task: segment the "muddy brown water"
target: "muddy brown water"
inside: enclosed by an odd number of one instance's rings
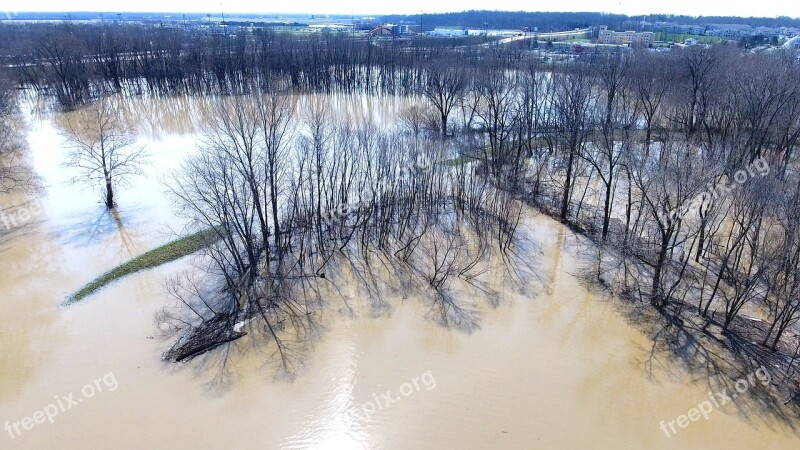
[[[160,355],[170,343],[159,338],[154,316],[167,303],[166,278],[192,268],[186,259],[123,279],[71,308],[59,306],[67,295],[108,268],[171,239],[181,227],[158,180],[195,148],[194,126],[175,110],[192,110],[190,103],[161,112],[167,130],[141,132],[156,161],[133,189],[119,191],[119,216],[105,214],[93,191],[65,183],[72,174],[58,166],[63,152],[52,115],[31,116],[28,135],[35,165],[48,187],[39,211],[26,229],[9,234],[0,244],[0,425],[19,423],[20,434],[0,429],[0,449],[72,448],[598,448],[798,448],[800,441],[786,425],[754,413],[746,416],[728,404],[666,438],[659,422],[673,420],[708,398],[705,381],[670,367],[668,359],[649,364],[651,341],[627,323],[610,300],[583,287],[574,276],[580,266],[569,230],[529,210],[521,231],[532,239],[537,257],[537,295],[521,295],[509,290],[496,306],[480,304],[480,328],[470,333],[445,328],[427,318],[424,303],[418,299],[389,299],[390,308],[375,316],[366,301],[352,303],[352,314],[332,307],[320,317],[320,336],[299,364],[293,381],[278,379],[261,351],[235,351],[227,363],[225,381],[218,383],[219,357],[177,365],[161,362]],[[75,403],[37,425],[35,413],[61,407],[69,396]],[[158,104],[148,103],[136,110],[152,115]]]

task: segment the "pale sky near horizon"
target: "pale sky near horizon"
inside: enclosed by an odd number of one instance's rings
[[[701,15],[773,17],[778,16],[800,17],[800,2],[768,0],[757,2],[737,0],[733,2],[718,0],[674,0],[658,1],[624,0],[569,0],[562,2],[534,2],[527,0],[480,1],[476,0],[448,0],[433,2],[429,0],[405,0],[401,2],[370,2],[362,0],[298,0],[291,1],[215,0],[193,0],[188,2],[153,0],[3,0],[0,11],[13,12],[99,11],[114,12],[189,12],[215,13],[222,11],[230,13],[291,13],[314,14],[350,14],[369,15],[397,13],[402,14],[416,14],[420,12],[448,12],[480,9],[518,11],[584,11],[618,13],[633,15],[653,13],[680,14],[695,16]]]

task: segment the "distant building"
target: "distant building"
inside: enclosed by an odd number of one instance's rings
[[[784,43],[783,47],[789,49],[800,49],[800,36],[797,36],[790,39],[786,42]]]
[[[370,35],[375,36],[393,36],[392,29],[388,27],[382,25],[376,28],[369,32]]]
[[[371,30],[370,34],[374,36],[404,36],[409,34],[410,29],[409,25],[388,24],[384,24],[376,27]]]
[[[746,37],[754,35],[754,30],[750,25],[740,24],[709,24],[705,33],[706,35],[715,36],[726,38],[735,38]]]
[[[679,27],[682,34],[686,34],[703,35],[705,32],[705,26],[695,25],[683,25]]]
[[[390,27],[394,35],[405,35],[409,34],[409,26],[407,25],[387,25],[387,27]]]
[[[609,44],[650,47],[654,42],[654,32],[641,32],[629,31],[619,32],[608,30],[608,26],[601,26],[599,32],[598,43],[603,44]]]
[[[693,46],[698,44],[698,40],[694,38],[688,38],[684,41],[684,45],[689,46]]]
[[[454,29],[450,28],[438,28],[427,32],[428,35],[438,37],[446,37],[465,36],[469,34],[468,30],[464,28],[458,28]]]

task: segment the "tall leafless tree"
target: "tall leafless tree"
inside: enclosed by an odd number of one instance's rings
[[[134,133],[130,125],[126,124],[120,110],[113,99],[101,99],[85,108],[66,117],[62,134],[69,148],[64,164],[81,172],[73,181],[93,184],[100,182],[104,187],[104,204],[109,210],[115,207],[115,188],[128,182],[132,176],[141,175],[143,167],[147,162],[148,153],[145,148],[135,146]]]

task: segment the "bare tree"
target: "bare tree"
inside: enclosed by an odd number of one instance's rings
[[[83,63],[85,45],[75,32],[74,27],[70,22],[56,26],[40,29],[36,38],[35,53],[38,59],[45,63],[45,79],[53,87],[61,105],[67,109],[72,109],[80,105],[87,95],[89,81],[88,76],[88,67]]]
[[[585,159],[593,166],[602,181],[604,190],[603,219],[601,237],[605,240],[607,236],[611,217],[611,211],[617,172],[623,155],[629,152],[631,144],[631,130],[634,126],[636,121],[636,104],[629,97],[627,78],[629,70],[629,61],[620,54],[604,56],[600,63],[599,85],[600,91],[605,95],[605,102],[597,102],[598,112],[603,116],[600,136],[596,143],[580,154]]]
[[[553,102],[555,125],[554,133],[557,137],[563,160],[564,173],[560,216],[562,220],[567,219],[569,214],[570,197],[574,184],[576,173],[576,162],[589,136],[594,119],[589,113],[595,97],[590,74],[590,69],[586,63],[578,63],[562,72],[554,73],[554,98]]]
[[[262,135],[265,153],[262,162],[266,176],[274,230],[274,242],[278,255],[282,254],[279,206],[283,175],[285,171],[283,162],[287,157],[288,144],[292,137],[292,130],[291,125],[296,103],[295,97],[274,92],[259,98],[258,105],[259,131]]]
[[[26,190],[32,187],[33,178],[29,168],[25,161],[24,149],[25,147],[21,137],[12,123],[12,118],[0,116],[0,193],[8,193],[13,191]]]
[[[22,125],[16,114],[17,110],[16,99],[14,95],[14,87],[7,72],[0,70],[0,193],[8,193],[14,191],[32,191],[36,186],[36,178],[28,163],[25,152],[26,146],[21,131]]]
[[[782,234],[777,241],[772,259],[768,284],[769,288],[765,299],[767,310],[771,320],[769,329],[765,335],[762,344],[775,351],[782,336],[791,326],[800,320],[800,191],[797,185],[792,190],[791,195],[777,201],[782,204],[781,209],[786,212],[779,218]]]
[[[425,97],[428,98],[439,113],[441,121],[441,125],[442,137],[447,137],[448,131],[448,122],[450,113],[454,107],[458,104],[463,95],[463,92],[466,87],[466,77],[462,70],[456,66],[431,66],[427,73],[428,78],[422,92]]]
[[[92,185],[101,181],[105,187],[104,205],[110,209],[115,207],[114,188],[127,183],[130,177],[142,174],[142,166],[147,163],[147,153],[145,147],[134,147],[135,140],[132,128],[125,123],[118,106],[110,99],[101,99],[82,110],[66,118],[62,134],[70,148],[65,162],[66,166],[78,169],[82,174],[73,181],[82,181]]]
[[[483,75],[476,83],[476,89],[481,92],[481,96],[484,100],[477,109],[477,115],[485,129],[489,144],[484,146],[485,159],[493,174],[498,174],[501,167],[505,166],[510,155],[510,145],[514,131],[518,129],[518,113],[515,100],[517,95],[516,86],[513,78],[500,71],[492,70]]]
[[[641,255],[653,268],[653,272],[649,296],[652,305],[662,307],[668,305],[670,288],[666,287],[666,273],[670,266],[670,256],[677,248],[680,252],[680,274],[682,275],[694,244],[692,231],[682,231],[685,212],[691,207],[693,199],[700,193],[704,185],[700,166],[683,156],[682,146],[686,143],[664,142],[659,150],[660,154],[650,159],[633,162],[633,178],[642,200],[646,225],[643,229],[643,237],[648,246],[655,250],[655,255]]]
[[[669,81],[666,77],[669,67],[663,57],[645,51],[636,55],[635,63],[632,67],[631,79],[632,89],[638,100],[639,108],[645,127],[644,146],[645,155],[649,154],[653,131],[660,125],[660,115],[662,114],[664,99],[670,87]]]

